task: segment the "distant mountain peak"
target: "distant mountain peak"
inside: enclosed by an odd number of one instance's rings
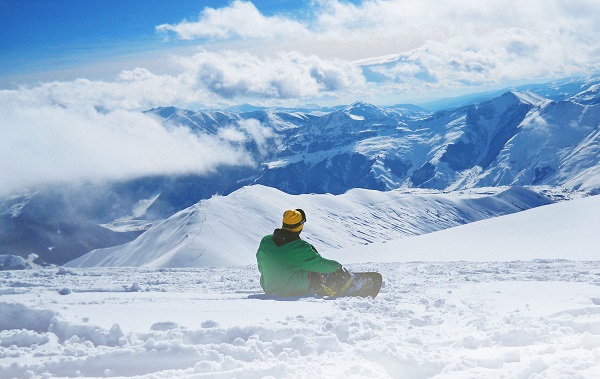
[[[245,103],[246,104],[242,104],[234,106],[229,107],[225,109],[226,112],[235,113],[241,113],[259,111],[263,111],[268,109],[267,107],[257,106]]]
[[[345,110],[381,110],[380,108],[372,104],[361,101],[356,101],[350,105],[345,108]]]
[[[375,105],[361,101],[357,101],[353,103],[347,108],[364,107],[373,108],[377,108]]]
[[[377,118],[383,116],[385,116],[385,112],[380,108],[374,105],[360,101],[358,101],[353,103],[344,109],[343,112],[355,119],[360,118],[364,119],[367,118]]]
[[[594,84],[586,90],[575,95],[570,98],[571,100],[580,104],[587,105],[591,105],[600,104],[600,84]]]
[[[526,91],[527,92],[509,91],[511,92],[507,92],[516,98],[521,102],[527,104],[536,106],[548,101],[550,101],[549,100],[543,97],[532,92]]]

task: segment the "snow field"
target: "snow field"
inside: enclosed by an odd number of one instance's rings
[[[535,260],[506,262],[461,262],[365,263],[348,265],[352,271],[376,270],[384,275],[384,288],[376,299],[345,298],[337,299],[272,299],[261,295],[255,266],[220,268],[160,269],[53,269],[0,272],[0,378],[100,377],[181,378],[337,377],[372,378],[461,378],[475,377],[498,378],[596,378],[600,370],[600,262],[580,262],[564,260]],[[64,296],[58,293],[64,288],[72,290]]]
[[[352,271],[379,271],[384,276],[384,287],[376,299],[345,298],[339,299],[304,298],[276,299],[262,296],[255,264],[226,267],[59,268],[0,272],[0,378],[112,377],[145,378],[303,378],[307,377],[356,378],[598,378],[600,371],[600,277],[598,213],[600,197],[595,196],[545,206],[424,235],[335,250],[323,249],[323,256],[338,259]],[[194,222],[193,217],[207,218],[211,214],[192,208],[157,226],[156,233],[137,240],[126,259],[146,265],[145,248],[161,248],[165,258],[154,249],[151,264],[197,263],[199,257],[214,266],[230,263],[215,259],[206,251],[191,250],[189,240],[211,240],[228,259],[254,259],[255,243],[226,240],[233,235],[219,223]],[[536,200],[536,193],[518,188],[493,195],[458,199],[458,215],[479,214],[477,203],[487,210],[506,209],[506,204],[521,210]],[[392,194],[373,194],[367,191],[351,191],[348,207],[357,204],[383,209]],[[397,200],[409,209],[428,203],[435,209],[455,195],[438,195]],[[253,224],[251,234],[268,233],[279,221],[279,214]],[[228,209],[236,204],[220,198],[202,203],[210,211]],[[271,208],[282,208],[291,199],[273,192]],[[258,215],[267,205],[251,201],[238,203],[255,210],[247,214]],[[313,207],[329,203],[324,197],[299,196],[295,200],[314,201]],[[319,231],[319,221],[328,215],[325,210],[319,217],[313,217],[307,226]],[[333,207],[331,213],[353,216],[358,221],[365,219]],[[253,191],[240,191],[241,199],[252,199]],[[420,218],[407,211],[406,225]],[[317,234],[307,234],[321,247]],[[319,237],[340,237],[328,232]]]
[[[454,193],[446,193],[430,190],[400,190],[385,192],[360,189],[353,189],[342,195],[336,196],[325,194],[290,195],[272,188],[256,185],[243,188],[227,196],[217,196],[200,202],[178,213],[147,231],[135,240],[127,244],[92,251],[68,263],[71,267],[194,267],[245,266],[256,262],[255,254],[258,243],[262,237],[281,225],[281,215],[285,209],[300,208],[305,210],[308,218],[302,237],[316,246],[319,251],[337,250],[344,256],[358,245],[365,245],[428,233],[492,217],[513,213],[547,204],[552,201],[536,192],[519,187],[476,189]],[[396,260],[402,258],[394,252],[384,256],[374,249],[361,256],[368,256],[370,260]],[[453,259],[462,259],[460,254]]]
[[[324,250],[323,254],[344,262],[363,262],[366,256],[375,261],[389,262],[434,261],[503,261],[545,259],[566,259],[582,261],[594,261],[600,259],[600,225],[597,220],[600,209],[600,196],[589,197],[556,203],[498,217],[494,217],[432,233],[424,234],[409,238],[401,238],[385,242],[351,247],[345,250]]]

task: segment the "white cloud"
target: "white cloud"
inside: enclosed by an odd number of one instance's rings
[[[102,81],[93,81],[86,79],[80,79],[72,81],[43,83],[32,87],[23,87],[15,91],[3,91],[4,97],[8,94],[21,102],[33,104],[37,102],[41,105],[51,104],[67,108],[94,107],[110,110],[115,109],[139,109],[144,110],[157,104],[169,104],[181,102],[192,102],[196,100],[198,95],[193,79],[188,73],[174,76],[168,75],[155,75],[144,69],[137,69],[123,72],[118,80],[112,82]]]
[[[403,84],[409,83],[414,89],[427,84],[442,88],[455,88],[459,87],[498,84],[531,79],[589,73],[594,66],[587,56],[569,53],[565,45],[548,43],[549,36],[522,29],[508,29],[468,39],[457,37],[447,41],[443,44],[431,41],[426,43],[420,48],[392,57],[388,56],[378,61],[374,59],[357,63],[386,78],[389,82]]]
[[[247,140],[247,136],[241,131],[237,129],[233,126],[228,126],[218,130],[218,136],[222,139],[229,142],[239,144],[243,143]]]
[[[297,19],[280,15],[268,17],[261,14],[252,3],[236,1],[220,9],[206,8],[195,22],[186,21],[176,25],[161,26],[158,30],[175,32],[182,39],[202,38],[214,41],[245,39],[245,46],[237,44],[238,54],[220,54],[224,66],[236,67],[241,51],[254,51],[243,71],[255,70],[260,74],[253,80],[237,79],[225,68],[215,68],[213,63],[205,66],[209,75],[203,79],[223,96],[230,97],[246,93],[287,97],[299,97],[316,92],[309,85],[293,85],[261,73],[259,67],[269,70],[274,69],[273,60],[262,58],[260,53],[280,51],[282,40],[305,57],[319,56],[321,60],[344,62],[356,60],[362,63],[375,57],[394,55],[399,59],[394,63],[371,66],[381,79],[388,79],[379,85],[368,88],[369,92],[394,91],[419,92],[468,86],[499,84],[507,81],[537,79],[583,73],[600,68],[600,3],[595,0],[536,0],[515,3],[511,0],[365,0],[357,4],[338,0],[316,0],[308,17]],[[251,20],[256,20],[256,28],[248,27]],[[334,82],[332,88],[343,88]],[[333,79],[344,78],[334,74]],[[219,44],[212,44],[214,50]]]
[[[245,141],[253,141],[259,154],[265,154],[274,137],[272,131],[254,120],[241,121],[235,130],[225,130],[217,136],[198,136],[183,128],[164,128],[160,121],[142,112],[156,106],[204,103],[228,99],[290,99],[311,98],[352,89],[365,83],[360,69],[351,63],[339,60],[326,60],[297,53],[280,54],[274,57],[259,58],[246,53],[216,53],[201,52],[180,60],[182,70],[176,75],[157,75],[143,68],[123,72],[112,82],[82,79],[65,82],[44,83],[31,87],[0,91],[0,160],[1,192],[6,192],[45,183],[68,182],[76,180],[117,180],[155,174],[206,173],[221,165],[250,165],[255,163],[241,143],[242,133]]]
[[[261,124],[258,120],[254,119],[247,119],[245,120],[241,120],[239,123],[240,128],[249,135],[252,140],[254,141],[261,156],[265,156],[269,150],[276,150],[270,147],[280,145],[279,141],[276,135],[273,130]]]
[[[269,152],[276,150],[276,147],[280,145],[280,140],[272,129],[264,125],[259,121],[255,119],[241,119],[236,124],[221,128],[218,132],[218,136],[222,139],[238,145],[248,142],[254,142],[254,143],[259,154],[262,157],[266,156]]]
[[[4,194],[40,184],[86,181],[120,180],[150,175],[162,174],[207,173],[222,165],[250,165],[255,163],[245,150],[217,137],[195,135],[188,129],[182,127],[166,129],[158,119],[135,110],[117,109],[99,111],[88,104],[90,97],[89,93],[83,93],[81,104],[77,99],[79,93],[73,93],[71,98],[61,91],[60,102],[55,102],[56,94],[37,88],[32,91],[0,91],[0,162],[0,175],[3,179],[0,185],[0,192]]]
[[[146,109],[154,105],[216,104],[248,102],[266,105],[325,101],[329,104],[360,100],[386,102],[386,98],[402,97],[403,101],[436,96],[483,86],[500,86],[507,82],[543,79],[600,70],[600,2],[593,0],[536,0],[515,3],[511,0],[366,0],[359,3],[333,0],[313,0],[312,7],[292,15],[263,15],[250,1],[234,1],[222,8],[205,8],[195,20],[156,27],[160,31],[184,39],[199,39],[201,50],[173,60],[183,66],[161,66],[157,74],[146,68],[139,68],[123,72],[115,82],[82,80],[42,84],[38,89],[47,93],[59,104],[70,102],[73,94],[102,108]],[[360,70],[368,67],[366,78]]]
[[[177,25],[165,24],[157,26],[156,30],[160,32],[174,32],[180,39],[187,40],[202,38],[211,39],[250,38],[265,38],[288,37],[292,35],[301,35],[309,33],[304,25],[294,20],[279,16],[267,17],[261,14],[257,8],[250,2],[235,0],[227,7],[219,9],[205,8],[201,13],[197,21],[183,21]]]
[[[261,58],[251,54],[229,51],[220,53],[202,52],[198,53],[191,57],[182,59],[182,63],[186,66],[189,72],[193,72],[200,87],[225,99],[246,98],[291,99],[300,99],[319,96],[359,88],[364,84],[364,78],[359,67],[349,62],[337,59],[327,60],[314,56],[306,56],[295,52],[279,54],[273,57],[266,56]]]

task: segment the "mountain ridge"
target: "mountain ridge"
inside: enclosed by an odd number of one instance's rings
[[[293,196],[269,187],[257,185],[243,188],[227,196],[218,196],[198,203],[177,213],[149,230],[137,239],[127,244],[93,251],[67,264],[71,267],[98,267],[105,266],[128,267],[201,267],[246,265],[255,263],[254,253],[259,240],[281,225],[280,210],[298,206],[306,211],[308,221],[303,232],[303,237],[319,249],[342,249],[358,245],[385,241],[432,232],[488,218],[512,213],[553,203],[550,199],[534,191],[520,187],[476,190],[455,194],[445,194],[438,191],[424,190],[401,190],[382,192],[355,188],[340,196],[318,194]],[[239,219],[239,214],[245,215],[243,219]]]
[[[283,145],[295,146],[294,150],[281,149],[269,162],[265,162],[253,183],[266,185],[295,193],[343,193],[346,188],[358,187],[384,190],[395,188],[418,187],[441,189],[457,189],[475,186],[548,184],[559,185],[573,182],[573,178],[568,178],[560,160],[549,166],[543,162],[553,160],[550,156],[556,153],[534,136],[536,131],[532,129],[531,124],[553,128],[563,141],[551,142],[560,146],[561,157],[570,152],[576,153],[578,146],[598,128],[596,120],[600,119],[600,110],[594,105],[582,105],[569,100],[557,102],[529,93],[507,92],[501,96],[485,102],[449,111],[437,112],[426,118],[412,118],[392,113],[379,112],[376,121],[361,117],[347,117],[357,106],[349,107],[321,118],[299,136],[282,137]],[[538,165],[528,169],[535,175],[509,175],[510,167],[502,160],[505,155],[520,156],[512,165],[528,166],[530,157],[521,153],[533,149],[538,159],[534,160]],[[337,187],[329,183],[298,186],[296,182],[312,177],[339,178]],[[599,164],[598,160],[587,154],[588,159],[585,165],[581,159],[578,170],[586,170]],[[578,183],[577,187],[598,192],[597,187]],[[533,138],[540,146],[529,146],[521,140]],[[310,156],[312,163],[297,158]],[[581,124],[580,128],[569,128],[573,123]],[[351,162],[346,168],[339,162]],[[323,158],[315,160],[315,153]],[[460,180],[469,175],[469,181]],[[364,109],[364,103],[356,103]],[[362,177],[359,181],[354,172]]]
[[[234,113],[222,110],[194,111],[171,107],[154,108],[147,112],[163,122],[165,128],[186,128],[195,133],[224,139],[231,132],[237,138],[231,142],[246,150],[255,162],[255,166],[221,167],[205,175],[188,175],[139,178],[118,183],[33,189],[35,193],[0,202],[0,229],[7,231],[18,229],[31,220],[38,220],[43,227],[25,231],[23,241],[63,241],[65,236],[58,233],[58,223],[71,225],[70,220],[81,220],[73,225],[80,228],[81,243],[67,251],[62,243],[48,243],[40,248],[16,244],[6,232],[0,240],[2,252],[24,256],[34,252],[47,261],[64,262],[63,257],[82,255],[85,249],[99,247],[99,240],[105,240],[108,245],[133,239],[135,235],[177,212],[216,194],[225,196],[245,186],[258,184],[275,188],[291,194],[320,193],[342,194],[355,187],[383,191],[418,188],[452,191],[482,187],[505,186],[554,186],[590,194],[600,194],[600,105],[593,100],[600,97],[592,82],[586,81],[547,89],[546,93],[560,93],[561,101],[541,97],[542,86],[531,92],[509,91],[492,99],[458,108],[429,113],[419,108],[379,107],[363,102],[333,108],[327,113],[305,113],[298,109],[252,109],[248,112]],[[136,233],[115,235],[106,240],[107,229],[117,232],[131,231]],[[26,201],[29,195],[35,202]]]

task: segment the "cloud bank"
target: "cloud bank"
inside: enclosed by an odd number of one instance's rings
[[[156,30],[183,39],[197,39],[214,44],[236,42],[239,49],[268,55],[270,51],[279,51],[287,46],[304,55],[346,62],[346,66],[339,69],[348,72],[347,78],[357,79],[347,64],[351,62],[366,70],[367,81],[377,83],[363,89],[365,97],[377,93],[384,95],[417,93],[500,84],[510,82],[590,73],[600,68],[600,3],[594,0],[537,0],[516,3],[510,0],[485,1],[467,0],[390,0],[386,1],[366,0],[357,3],[334,0],[316,0],[308,17],[296,18],[284,15],[264,16],[252,2],[236,0],[226,7],[217,9],[205,8],[194,22],[186,20],[178,24],[160,25]],[[266,68],[270,67],[267,59],[262,58]],[[230,57],[223,56],[226,65]]]
[[[248,153],[237,145],[218,137],[193,134],[189,129],[181,127],[165,128],[159,120],[151,116],[135,110],[120,108],[108,109],[89,106],[90,94],[86,92],[78,103],[76,92],[71,98],[60,92],[61,96],[36,88],[30,91],[0,91],[0,159],[3,163],[0,167],[0,175],[3,179],[0,189],[0,193],[5,194],[44,184],[71,183],[79,181],[95,182],[109,180],[122,180],[149,175],[168,174],[207,173],[222,165],[250,165],[254,163]],[[80,89],[81,83],[71,83]]]
[[[157,106],[235,101],[241,98],[296,99],[311,98],[342,91],[349,91],[364,83],[361,72],[355,65],[344,61],[322,59],[297,53],[287,53],[267,58],[260,58],[244,53],[229,52],[215,53],[201,51],[191,56],[179,58],[180,73],[159,75],[142,68],[122,72],[113,82],[82,79],[65,82],[44,83],[30,87],[0,91],[0,161],[10,163],[0,165],[0,175],[5,179],[0,186],[0,193],[4,194],[40,184],[86,181],[121,180],[150,175],[198,173],[204,174],[224,165],[254,165],[251,154],[243,148],[241,142],[253,141],[260,154],[266,154],[266,144],[273,136],[257,122],[247,121],[226,133],[213,136],[192,134],[187,128],[165,128],[161,121],[143,112]]]
[[[177,24],[163,24],[156,27],[158,32],[173,32],[180,38],[184,40],[203,39],[228,39],[237,37],[248,38],[267,38],[288,37],[294,35],[309,34],[303,24],[297,21],[280,16],[266,17],[250,2],[236,0],[229,6],[221,9],[205,8],[199,16],[198,21],[189,21],[185,20]]]
[[[189,58],[182,58],[181,62],[186,68],[197,80],[197,85],[210,94],[226,99],[246,98],[289,99],[317,98],[325,94],[334,94],[341,91],[350,91],[363,85],[365,81],[360,69],[352,63],[337,59],[326,60],[315,56],[306,56],[299,53],[280,53],[273,57],[258,57],[248,53],[227,51],[219,53],[201,52]]]

